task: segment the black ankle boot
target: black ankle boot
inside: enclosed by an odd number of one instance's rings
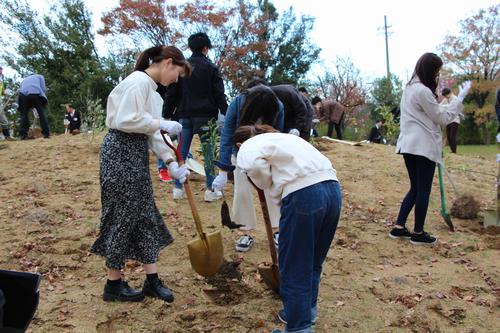
[[[104,288],[103,299],[105,301],[111,301],[132,302],[136,302],[144,300],[144,295],[141,290],[135,290],[130,287],[127,282],[122,280],[119,284],[115,285],[111,285],[107,283]]]
[[[144,283],[143,289],[142,291],[144,295],[157,298],[169,303],[173,302],[174,298],[172,291],[168,288],[163,285],[162,281],[158,278],[152,280],[146,279]]]

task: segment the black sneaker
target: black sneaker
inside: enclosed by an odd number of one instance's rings
[[[172,291],[168,288],[164,286],[161,280],[157,278],[150,283],[147,279],[145,280],[142,292],[147,296],[154,297],[162,300],[168,303],[174,302],[174,297]]]
[[[437,238],[432,236],[425,232],[424,232],[420,234],[413,233],[410,239],[410,243],[416,245],[432,245],[436,243],[437,242]]]
[[[144,295],[142,291],[133,289],[129,286],[127,282],[122,280],[121,283],[116,286],[112,286],[107,283],[104,288],[103,299],[105,301],[135,302],[141,301],[144,299]]]
[[[394,227],[389,233],[389,237],[393,239],[410,239],[412,235],[407,229],[406,227],[402,228],[398,228]]]

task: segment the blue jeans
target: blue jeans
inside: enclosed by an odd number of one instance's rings
[[[281,209],[279,249],[279,266],[281,278],[280,289],[280,295],[282,299],[287,320],[286,332],[311,332],[312,318],[316,317],[317,307],[317,300],[322,266],[335,234],[341,211],[342,197],[339,183],[335,181],[324,181],[293,192],[283,199]]]
[[[199,138],[202,143],[208,142],[208,140],[204,139],[203,136],[208,130],[208,126],[207,124],[210,118],[196,118],[180,118],[179,121],[183,127],[182,128],[182,136],[181,155],[184,161],[189,153],[190,146],[195,133],[198,134]],[[208,146],[208,156],[204,156],[204,162],[206,178],[206,189],[211,190],[212,183],[215,177],[215,172],[213,167],[208,167],[206,166],[213,163],[206,163],[211,158],[212,152],[212,147]],[[182,184],[176,180],[174,180],[174,186],[179,189],[182,188]]]
[[[396,224],[401,226],[405,226],[407,218],[411,210],[415,205],[415,218],[414,231],[419,233],[423,231],[425,222],[435,169],[436,167],[436,163],[423,156],[414,155],[405,153],[403,155],[410,181],[410,189],[403,200],[397,219]]]

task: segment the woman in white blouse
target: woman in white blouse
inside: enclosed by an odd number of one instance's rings
[[[456,100],[445,106],[439,106],[436,91],[438,84],[440,70],[443,64],[442,60],[434,53],[424,53],[417,62],[414,72],[403,93],[401,104],[400,134],[398,139],[396,152],[403,155],[410,180],[410,189],[403,200],[395,227],[390,231],[389,236],[394,239],[410,239],[411,244],[434,244],[438,240],[424,231],[424,226],[436,163],[442,163],[442,141],[441,126],[445,126],[459,113],[463,110],[462,102],[470,86],[470,82],[463,83]],[[415,205],[415,222],[413,234],[409,232],[405,226],[408,215]]]
[[[92,247],[92,252],[105,257],[108,271],[108,280],[104,288],[103,299],[107,301],[141,301],[145,295],[159,298],[167,302],[173,302],[173,293],[158,279],[156,262],[161,249],[170,244],[173,240],[155,204],[149,169],[149,157],[148,148],[152,149],[157,156],[167,163],[171,175],[182,182],[186,180],[189,172],[185,166],[179,167],[173,158],[172,153],[162,140],[160,129],[172,135],[178,134],[183,127],[175,121],[168,121],[161,118],[162,98],[156,91],[158,83],[167,85],[177,81],[179,76],[190,75],[191,68],[180,50],[172,46],[156,46],[148,49],[141,53],[135,65],[135,71],[117,85],[108,97],[106,123],[110,130],[103,141],[100,151],[100,179],[102,212],[99,237]],[[143,263],[147,276],[142,290],[133,290],[120,276],[126,259],[132,259]]]

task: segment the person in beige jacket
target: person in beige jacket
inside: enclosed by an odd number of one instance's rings
[[[470,82],[464,82],[456,99],[444,107],[438,103],[436,91],[438,83],[439,72],[443,64],[442,60],[435,53],[424,53],[417,62],[413,75],[404,90],[401,102],[400,134],[397,143],[396,153],[403,155],[404,160],[410,180],[410,189],[403,200],[397,219],[395,227],[390,231],[389,236],[394,239],[402,238],[409,239],[412,244],[435,244],[437,239],[424,231],[424,226],[436,163],[442,163],[442,141],[441,126],[446,126],[463,108],[462,102],[470,87]],[[409,232],[405,226],[408,215],[415,205],[415,222],[413,234]]]

